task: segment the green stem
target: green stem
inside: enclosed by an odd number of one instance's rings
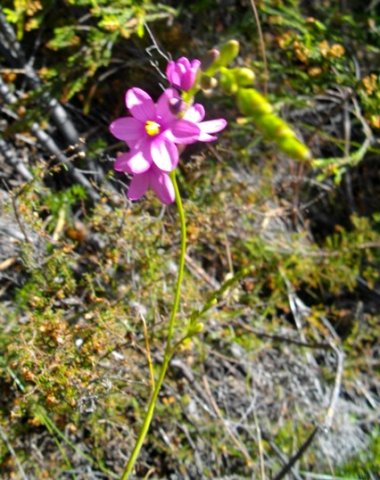
[[[173,353],[174,353],[171,346],[174,333],[175,323],[177,312],[179,307],[181,286],[183,278],[185,262],[186,244],[186,226],[185,215],[179,190],[175,175],[175,172],[171,172],[171,178],[174,186],[175,192],[176,203],[179,215],[181,228],[181,246],[178,275],[177,281],[175,289],[174,302],[169,322],[163,361],[158,379],[150,399],[141,429],[130,457],[120,480],[127,480],[131,474],[150,426],[153,416],[159,394]]]

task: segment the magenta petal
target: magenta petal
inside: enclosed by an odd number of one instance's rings
[[[152,99],[146,92],[141,89],[137,88],[130,88],[126,93],[125,102],[126,100],[126,105],[133,117],[143,122],[154,119],[155,117],[155,105]]]
[[[129,153],[125,153],[117,157],[114,163],[114,169],[117,171],[131,173],[129,170],[128,165],[128,161],[130,157],[130,155]]]
[[[156,111],[158,119],[159,119],[164,127],[172,121],[176,119],[175,115],[171,111],[169,105],[169,101],[174,98],[177,99],[181,99],[177,91],[171,88],[165,90],[158,100],[156,106]]]
[[[151,156],[154,163],[159,169],[165,172],[169,172],[173,170],[177,165],[179,156],[178,151],[175,145],[171,141],[167,139],[162,136],[157,137],[151,142],[150,149]]]
[[[134,148],[128,153],[120,156],[116,159],[114,166],[115,170],[129,173],[140,174],[147,171],[151,167],[151,162],[149,150],[149,146],[147,142],[140,144]]]
[[[214,119],[216,120],[212,120],[199,123],[198,125],[202,132],[209,133],[215,133],[220,131],[226,127],[227,123],[228,122],[224,119]]]
[[[194,123],[198,123],[202,121],[205,115],[205,110],[202,104],[197,103],[192,106],[185,112],[184,119]]]
[[[183,74],[181,84],[181,89],[185,90],[186,91],[190,90],[194,82],[195,78],[194,72],[188,71]]]
[[[213,136],[201,131],[200,136],[199,134],[198,140],[202,142],[209,142],[217,140],[217,136]]]
[[[173,203],[175,199],[175,193],[173,185],[171,180],[168,174],[161,172],[157,172],[153,171],[149,174],[151,175],[150,184],[152,188],[155,192],[162,203],[167,204]]]
[[[134,175],[132,179],[127,193],[127,197],[131,200],[137,200],[143,196],[147,190],[149,186],[150,180],[150,175],[149,172],[138,175]]]
[[[175,62],[173,61],[169,61],[166,70],[166,76],[171,84],[172,81],[171,79],[175,69]]]
[[[177,64],[180,64],[178,65],[183,66],[185,71],[190,69],[191,67],[190,61],[185,57],[181,57],[177,60]]]
[[[181,80],[181,73],[176,62],[172,61],[170,61],[167,66],[166,73],[167,78],[169,82],[179,88],[180,88]]]
[[[144,134],[143,124],[138,120],[134,118],[130,117],[122,117],[117,119],[110,124],[109,129],[112,135],[121,140],[128,142],[132,142],[140,140]]]
[[[182,74],[177,65],[175,68],[175,69],[172,74],[171,77],[170,83],[178,88],[182,88],[181,85]]]
[[[191,65],[192,70],[197,71],[201,64],[201,61],[197,59],[193,59],[195,60],[192,60]]]
[[[180,119],[173,123],[170,127],[171,137],[175,143],[184,144],[188,144],[196,142],[200,133],[200,129],[197,125],[190,121],[184,119]]]

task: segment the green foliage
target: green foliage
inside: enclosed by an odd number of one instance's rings
[[[50,83],[50,88],[61,91],[64,87],[62,100],[67,101],[75,95],[84,91],[89,95],[88,89],[93,86],[92,79],[100,69],[108,66],[111,60],[113,49],[135,34],[141,39],[144,35],[144,23],[149,22],[155,22],[166,19],[176,14],[175,9],[162,3],[153,3],[149,0],[123,0],[116,2],[109,0],[75,0],[69,1],[67,6],[59,6],[52,9],[52,0],[35,0],[31,1],[21,0],[6,0],[4,8],[8,21],[16,24],[20,41],[26,33],[40,27],[42,20],[49,23],[49,30],[50,36],[44,39],[45,46],[52,51],[56,52],[48,66],[44,65],[40,72],[44,79]],[[78,14],[81,19],[78,23]]]
[[[369,447],[364,450],[357,456],[341,467],[337,469],[336,474],[340,476],[344,476],[344,478],[352,476],[362,479],[370,478],[372,473],[380,471],[380,433],[379,428],[375,428],[371,435],[371,441]]]

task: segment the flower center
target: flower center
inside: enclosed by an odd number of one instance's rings
[[[145,128],[146,132],[149,136],[153,136],[157,135],[160,131],[160,126],[157,122],[148,120],[145,124]]]

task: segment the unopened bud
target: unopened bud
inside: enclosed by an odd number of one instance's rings
[[[270,113],[270,114],[263,115],[257,118],[256,122],[259,127],[264,133],[267,137],[276,139],[294,137],[296,136],[294,131],[289,127],[287,123],[280,118],[274,114]]]
[[[200,80],[200,86],[202,90],[211,90],[215,88],[217,86],[218,82],[216,78],[205,75],[202,75],[202,76]]]
[[[201,322],[197,322],[191,326],[191,332],[193,335],[201,333],[204,329],[204,324]]]
[[[209,50],[201,60],[201,69],[203,72],[207,72],[210,67],[217,61],[220,56],[220,52],[218,49],[214,48],[210,50]]]
[[[237,68],[233,69],[233,73],[234,73],[237,84],[241,87],[251,86],[253,83],[255,79],[255,74],[250,68],[244,67],[239,67],[241,68]]]
[[[220,66],[224,66],[224,67],[230,64],[237,56],[239,52],[239,48],[240,46],[238,41],[236,40],[230,40],[223,45],[220,50],[220,56],[218,62]]]
[[[260,94],[260,93],[253,89],[241,88],[237,94],[237,104],[239,109],[241,113],[247,116],[251,116],[256,117],[267,114],[271,113],[273,109],[265,97]]]
[[[281,150],[292,158],[297,160],[306,161],[312,158],[310,150],[302,143],[298,139],[294,138],[288,138],[283,138],[278,141],[278,145]]]
[[[220,85],[226,94],[233,94],[237,92],[238,88],[238,86],[236,82],[235,77],[231,70],[228,69],[224,67],[221,67],[220,72]]]

